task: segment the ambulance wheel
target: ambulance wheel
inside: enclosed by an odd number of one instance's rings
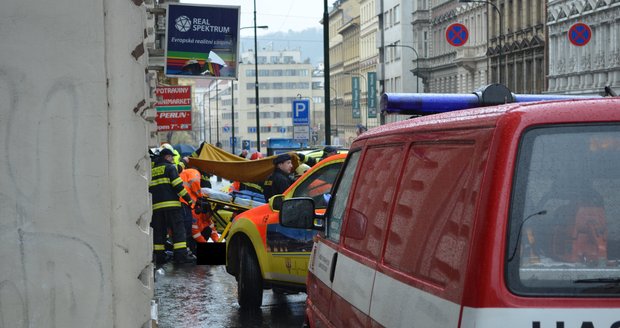
[[[238,290],[238,302],[241,308],[250,309],[259,308],[262,304],[262,300],[263,288],[261,272],[254,251],[248,246],[242,246],[239,267]]]

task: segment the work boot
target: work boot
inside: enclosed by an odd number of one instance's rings
[[[170,260],[170,255],[163,251],[155,251],[153,255],[156,266],[160,266],[165,264],[166,263]]]
[[[194,263],[196,262],[196,258],[191,252],[187,251],[183,252],[175,252],[174,257],[174,263],[177,264],[183,264]]]

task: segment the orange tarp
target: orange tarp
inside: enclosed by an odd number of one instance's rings
[[[204,172],[218,176],[231,181],[252,182],[263,182],[273,172],[274,168],[273,160],[277,155],[267,157],[257,160],[248,160],[227,152],[210,144],[205,143],[198,157],[189,157],[189,167],[195,167]],[[299,165],[299,160],[295,153],[291,152],[294,169]]]

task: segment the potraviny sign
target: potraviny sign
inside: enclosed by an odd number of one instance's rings
[[[157,112],[156,121],[158,131],[183,131],[192,129],[192,118],[191,111],[192,107],[191,96],[191,86],[161,86],[156,88],[156,94],[158,101],[155,107]]]
[[[169,3],[167,13],[165,71],[166,76],[175,76],[203,78],[232,79],[237,79],[238,61],[240,6],[205,6]]]

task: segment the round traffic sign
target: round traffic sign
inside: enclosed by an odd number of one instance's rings
[[[573,45],[578,46],[583,46],[587,44],[590,40],[592,35],[592,31],[588,25],[583,23],[576,23],[569,28],[568,35],[569,40]]]
[[[462,24],[458,23],[454,23],[449,26],[446,30],[446,41],[453,46],[463,46],[467,42],[468,38],[468,31],[466,27]]]

